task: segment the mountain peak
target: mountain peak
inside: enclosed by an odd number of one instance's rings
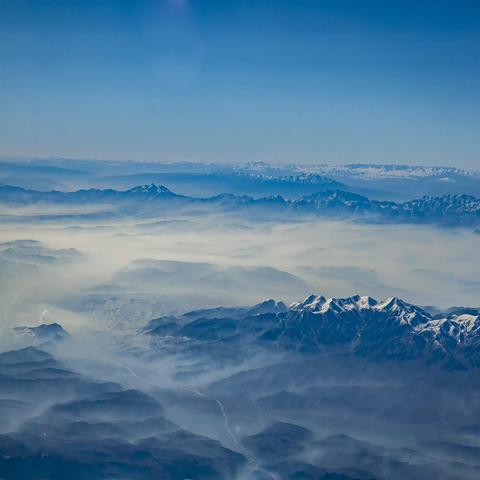
[[[308,309],[306,310],[316,311],[320,309],[325,303],[327,301],[325,297],[312,294],[307,297],[301,302],[293,302],[289,307],[290,310],[301,310]]]
[[[432,318],[426,311],[421,308],[403,301],[403,300],[393,296],[380,303],[376,304],[373,308],[386,314],[399,318],[402,323],[407,323],[412,325],[416,325],[430,321]]]
[[[367,296],[354,295],[350,297],[342,298],[326,298],[322,295],[318,296],[312,294],[304,299],[302,302],[294,302],[289,307],[290,310],[309,310],[314,312],[325,313],[328,311],[334,311],[336,312],[352,310],[360,310],[372,308],[379,303],[374,298]]]
[[[251,314],[277,313],[281,313],[287,311],[286,305],[282,302],[277,302],[272,299],[268,299],[264,301],[255,305],[249,309],[248,313]]]
[[[69,337],[69,333],[58,323],[53,323],[49,324],[41,324],[35,327],[23,326],[14,327],[15,334],[20,338],[33,340],[35,343],[39,343],[63,340]]]
[[[213,339],[230,344],[232,338],[263,345],[305,353],[340,352],[357,355],[373,360],[424,361],[429,364],[443,365],[450,368],[480,367],[480,356],[477,352],[480,344],[480,315],[462,312],[465,309],[456,309],[457,313],[443,318],[434,318],[422,308],[408,303],[396,297],[391,297],[379,302],[368,296],[355,295],[343,298],[326,298],[321,295],[310,295],[302,301],[293,303],[288,307],[273,300],[267,300],[250,308],[218,308],[185,314],[181,317],[169,317],[148,330],[155,335],[167,335],[209,342]]]
[[[359,309],[368,309],[373,307],[378,304],[378,301],[372,297],[368,296],[361,296],[357,294],[357,295],[352,296],[351,298],[357,305]]]
[[[134,187],[126,192],[132,194],[136,194],[155,195],[153,196],[169,194],[170,195],[175,195],[168,188],[162,185],[158,185],[154,183],[147,185],[141,185]]]

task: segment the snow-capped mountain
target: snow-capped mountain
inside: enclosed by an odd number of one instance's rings
[[[175,195],[174,193],[169,190],[169,189],[162,185],[157,185],[154,183],[150,183],[152,184],[137,186],[124,192],[128,195],[142,195],[150,197],[164,196]]]
[[[192,312],[181,316],[153,320],[145,330],[150,335],[162,335],[166,333],[165,326],[168,322],[168,335],[186,338],[202,343],[214,341],[232,344],[244,344],[250,341],[277,350],[297,351],[306,353],[345,352],[380,361],[398,361],[419,360],[429,364],[441,364],[459,368],[480,367],[480,314],[453,314],[440,318],[431,316],[426,310],[395,297],[380,302],[370,297],[357,295],[345,298],[328,298],[312,295],[300,302],[292,303],[288,308],[271,300],[249,309],[220,309]]]
[[[422,198],[403,203],[402,205],[404,212],[413,212],[411,213],[418,216],[425,215],[444,215],[472,213],[477,214],[480,210],[480,199],[477,198],[470,195],[446,195],[439,197],[426,196]]]
[[[169,198],[177,197],[181,198],[181,196],[174,193],[164,186],[159,185],[153,184],[137,186],[128,190],[100,189],[93,188],[84,190],[79,190],[71,192],[53,191],[46,192],[33,190],[29,190],[18,187],[0,184],[0,201],[12,204],[32,204],[40,202],[50,204],[80,204],[99,203],[109,201],[117,202],[131,200]]]
[[[306,196],[296,202],[292,202],[292,206],[297,209],[309,209],[319,211],[327,209],[340,211],[353,214],[375,214],[386,220],[407,221],[414,221],[418,222],[429,221],[462,224],[467,218],[479,218],[480,212],[480,199],[469,195],[446,195],[439,197],[424,196],[422,198],[402,203],[398,203],[390,201],[381,201],[371,200],[361,195],[340,191],[328,191]]]
[[[327,186],[330,188],[345,188],[345,185],[326,176],[315,173],[304,172],[293,174],[289,174],[285,175],[276,173],[271,173],[269,174],[255,171],[241,170],[240,171],[229,174],[238,178],[248,178],[257,180],[264,183],[271,183],[272,185],[276,184],[280,185],[284,183],[293,184],[308,184],[320,186]]]
[[[370,197],[377,199],[383,199],[407,201],[424,195],[437,196],[452,194],[459,195],[466,194],[478,196],[480,192],[480,172],[471,171],[450,167],[370,164],[351,164],[338,166],[326,165],[300,166],[295,167],[305,173],[312,173],[326,176],[349,186],[354,191],[362,193],[362,189]]]
[[[334,177],[355,178],[374,181],[380,179],[403,179],[407,178],[411,179],[428,178],[447,178],[455,176],[476,177],[480,177],[480,172],[471,171],[455,167],[441,166],[430,166],[395,164],[379,164],[355,163],[334,165],[328,164],[302,164],[296,163],[280,165],[274,165],[264,162],[248,162],[243,165],[234,166],[235,171],[275,176],[290,175],[314,174]]]
[[[309,170],[324,175],[332,175],[336,177],[354,177],[366,180],[391,179],[395,179],[406,178],[410,179],[429,178],[438,178],[445,179],[462,176],[471,177],[480,177],[480,173],[453,167],[425,166],[401,165],[377,164],[363,164],[358,164],[301,166],[302,170]]]

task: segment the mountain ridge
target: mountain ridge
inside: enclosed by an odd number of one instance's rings
[[[320,295],[311,295],[300,302],[295,302],[286,307],[283,303],[270,300],[249,308],[230,308],[195,311],[177,317],[171,316],[152,320],[144,330],[147,335],[164,335],[184,337],[203,344],[213,341],[228,343],[252,342],[276,349],[306,353],[323,353],[329,351],[342,351],[381,361],[399,360],[404,361],[419,360],[429,364],[437,364],[460,369],[480,368],[480,310],[474,315],[458,311],[440,318],[433,316],[426,310],[395,297],[380,301],[367,296],[356,295],[344,298],[326,298]]]
[[[338,190],[327,190],[304,196],[298,199],[290,200],[280,195],[274,195],[256,199],[248,195],[222,194],[209,197],[193,197],[176,194],[164,186],[153,184],[139,186],[126,190],[102,189],[79,190],[72,192],[63,192],[57,191],[43,192],[0,184],[0,201],[12,206],[40,203],[53,204],[100,203],[111,202],[126,203],[138,209],[145,208],[145,203],[139,201],[171,203],[181,206],[189,205],[196,206],[208,205],[235,211],[251,210],[257,208],[277,210],[284,213],[340,217],[382,222],[439,224],[446,226],[471,226],[480,224],[480,199],[471,195],[444,195],[436,197],[426,195],[421,198],[401,203],[390,201],[371,200],[367,197],[355,193]]]

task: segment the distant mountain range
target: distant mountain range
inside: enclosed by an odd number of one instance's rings
[[[393,200],[407,200],[426,194],[436,196],[447,194],[465,194],[478,195],[480,191],[480,172],[467,170],[455,167],[376,164],[355,163],[342,165],[315,164],[311,165],[293,164],[281,166],[276,166],[261,162],[252,162],[236,168],[236,171],[259,175],[278,177],[289,175],[294,177],[302,175],[308,177],[314,175],[323,176],[348,186],[350,191],[363,194],[377,199],[381,198]]]
[[[157,183],[169,185],[177,191],[188,195],[199,196],[208,196],[223,193],[228,193],[242,195],[249,195],[255,198],[277,194],[290,198],[297,198],[303,195],[325,190],[338,189],[363,193],[369,193],[367,189],[357,188],[353,189],[344,183],[316,173],[306,173],[300,172],[291,174],[281,171],[273,174],[246,170],[238,170],[214,171],[201,172],[184,172],[180,171],[154,172],[101,177],[96,184],[122,189],[132,187],[141,183]]]
[[[432,315],[426,310],[393,297],[380,302],[370,297],[357,295],[346,298],[331,298],[312,295],[301,302],[293,303],[289,306],[269,300],[250,308],[220,308],[190,312],[178,317],[170,316],[152,320],[144,331],[149,335],[174,336],[196,342],[203,348],[209,344],[214,348],[219,344],[228,345],[230,349],[252,343],[276,350],[294,351],[313,354],[334,352],[352,354],[376,361],[420,361],[426,364],[439,365],[457,369],[480,368],[480,309],[456,308],[445,314]]]
[[[133,187],[124,191],[109,189],[93,189],[64,192],[57,191],[43,192],[4,185],[0,185],[0,202],[12,206],[32,205],[40,203],[47,205],[79,205],[106,204],[124,208],[123,213],[146,211],[153,206],[154,210],[165,205],[170,209],[187,206],[200,207],[214,207],[230,211],[258,211],[277,212],[282,214],[330,216],[336,218],[350,218],[381,222],[438,224],[446,226],[477,226],[480,222],[480,198],[467,195],[445,195],[437,197],[425,196],[421,198],[401,203],[390,201],[372,200],[364,196],[340,190],[327,190],[304,196],[295,200],[290,200],[279,195],[260,198],[256,199],[245,195],[222,194],[217,196],[200,198],[175,194],[166,187],[154,184]]]
[[[293,163],[289,164],[270,164],[263,162],[249,162],[237,165],[227,164],[180,162],[110,162],[94,160],[46,159],[15,161],[4,159],[0,163],[0,183],[43,191],[55,190],[70,191],[92,187],[122,190],[131,188],[137,185],[155,183],[169,186],[172,190],[186,195],[203,197],[226,193],[251,196],[255,198],[278,194],[293,200],[323,190],[340,190],[358,193],[374,199],[404,201],[425,195],[438,196],[449,194],[461,194],[480,196],[480,172],[451,167],[374,164],[354,164],[338,165]]]
[[[372,180],[383,178],[408,178],[412,179],[427,178],[441,178],[445,179],[455,177],[463,177],[480,178],[480,172],[475,172],[453,167],[425,166],[402,165],[396,164],[361,164],[331,165],[315,165],[309,168],[318,174],[325,175],[331,175],[335,177],[354,177]],[[297,168],[308,171],[309,167],[305,165]]]

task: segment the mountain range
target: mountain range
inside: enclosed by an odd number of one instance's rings
[[[241,164],[228,164],[177,162],[105,162],[93,160],[55,159],[16,160],[4,158],[0,163],[0,183],[44,191],[56,190],[71,191],[91,187],[125,190],[140,184],[162,184],[185,195],[206,197],[224,193],[251,196],[255,198],[277,194],[293,199],[323,190],[340,190],[359,193],[370,198],[406,201],[425,195],[438,196],[449,194],[469,194],[475,196],[480,194],[480,173],[452,167],[375,164],[354,164],[338,165],[316,164],[270,164],[260,161]]]
[[[425,309],[405,302],[395,297],[380,302],[370,297],[357,295],[345,298],[328,298],[312,295],[301,302],[293,303],[287,307],[282,303],[269,300],[250,308],[229,308],[194,311],[178,317],[170,316],[152,320],[144,331],[149,335],[187,338],[203,348],[209,344],[223,344],[233,348],[237,345],[243,348],[253,345],[266,347],[275,351],[292,351],[309,354],[338,353],[352,354],[376,361],[419,361],[427,365],[438,365],[459,369],[480,368],[480,309],[457,308],[444,315],[440,314],[432,315]]]
[[[163,207],[170,209],[189,207],[217,208],[222,210],[251,213],[260,212],[287,214],[296,216],[311,215],[358,219],[375,222],[439,224],[445,226],[477,226],[480,222],[480,199],[469,195],[446,195],[438,197],[425,196],[421,198],[401,203],[373,200],[358,194],[337,190],[322,191],[293,200],[287,199],[279,195],[255,199],[245,195],[223,194],[211,197],[199,198],[175,194],[164,186],[151,184],[135,187],[126,191],[90,189],[71,192],[43,192],[4,185],[0,185],[0,202],[9,206],[36,205],[80,205],[84,207],[93,204],[106,205],[126,215],[136,212],[151,212]]]

